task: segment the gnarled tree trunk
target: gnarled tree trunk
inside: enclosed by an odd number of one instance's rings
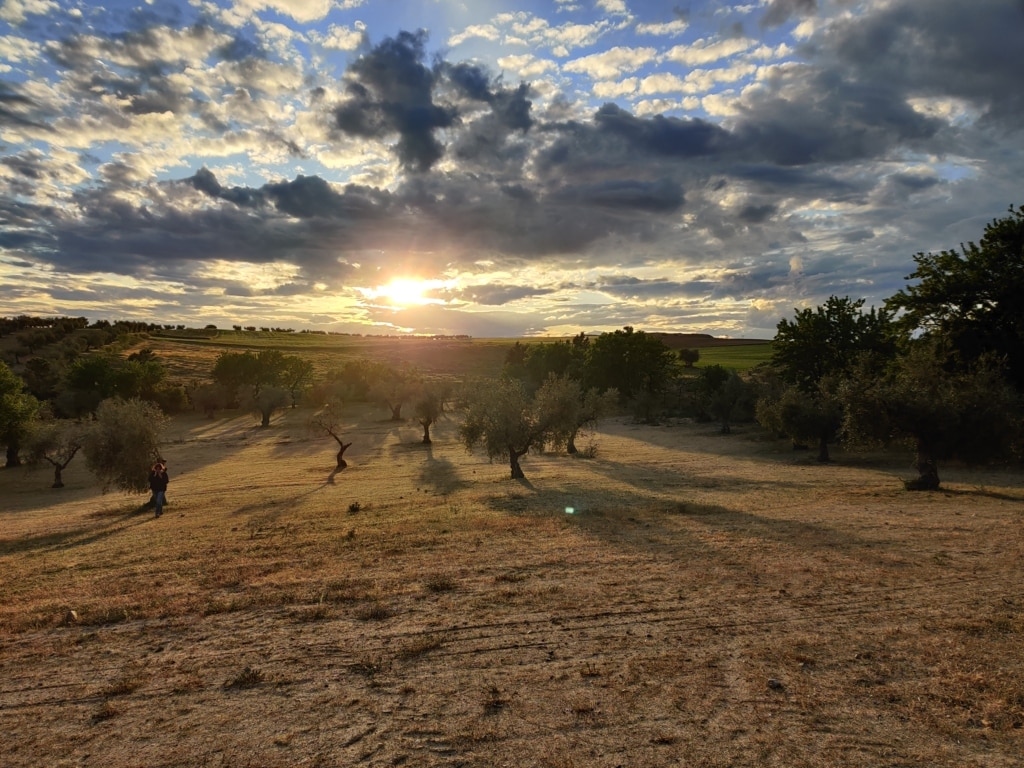
[[[905,482],[906,490],[937,490],[940,485],[940,481],[937,469],[937,463],[932,451],[922,443],[918,441],[917,452],[914,467],[919,474],[918,478]]]
[[[528,448],[518,451],[510,447],[509,450],[509,454],[511,473],[511,479],[525,479],[525,475],[523,472],[519,463],[519,459],[527,452]]]
[[[818,454],[817,460],[822,463],[828,463],[831,461],[828,447],[828,436],[823,434],[819,437]]]
[[[6,454],[6,467],[16,467],[21,465],[20,455],[19,457],[20,447],[19,441],[16,437],[9,439]]]

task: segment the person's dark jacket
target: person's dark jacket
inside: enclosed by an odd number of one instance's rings
[[[166,470],[160,471],[155,470],[150,472],[149,481],[151,490],[155,493],[160,491],[166,492],[169,480]]]

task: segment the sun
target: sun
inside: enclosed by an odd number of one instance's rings
[[[451,290],[454,281],[434,279],[397,278],[384,285],[379,285],[374,288],[358,288],[359,292],[367,299],[384,303],[396,307],[406,307],[421,306],[431,304],[446,304],[446,298],[438,293]]]
[[[377,296],[388,299],[390,303],[405,306],[424,304],[430,300],[423,296],[429,286],[425,281],[409,279],[396,279],[384,286],[379,287],[376,292]]]

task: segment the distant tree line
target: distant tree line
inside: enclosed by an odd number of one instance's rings
[[[412,417],[422,427],[422,443],[432,443],[431,428],[455,407],[464,413],[459,435],[466,447],[508,462],[512,478],[523,478],[521,459],[531,451],[556,450],[579,454],[578,438],[603,415],[619,411],[647,424],[678,416],[717,424],[724,434],[736,423],[752,421],[799,446],[813,444],[822,463],[831,460],[830,445],[906,445],[913,454],[917,476],[906,482],[909,489],[938,489],[940,462],[956,459],[968,462],[1019,459],[1024,443],[1021,414],[1024,364],[1024,212],[1011,206],[1008,215],[987,225],[980,241],[937,253],[918,253],[907,286],[876,308],[865,309],[863,299],[832,296],[821,306],[800,309],[778,323],[770,361],[743,375],[719,365],[695,366],[701,355],[694,349],[671,350],[659,336],[628,327],[594,336],[582,334],[561,341],[511,344],[498,381],[476,382],[427,375],[413,367],[371,359],[350,359],[316,376],[311,361],[273,349],[221,353],[205,380],[183,385],[170,381],[160,356],[138,343],[149,333],[183,327],[126,321],[87,323],[84,318],[3,317],[3,333],[15,338],[0,366],[0,440],[8,467],[20,464],[22,456],[52,464],[59,488],[61,472],[81,449],[105,484],[125,485],[106,460],[97,462],[99,421],[117,418],[159,424],[161,417],[191,407],[210,416],[223,409],[248,409],[267,428],[277,412],[304,402],[315,407],[310,427],[338,443],[337,470],[344,468],[343,404],[375,402],[397,423]],[[149,452],[157,451],[151,434]]]

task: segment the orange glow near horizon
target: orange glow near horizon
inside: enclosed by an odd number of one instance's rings
[[[400,278],[367,292],[368,297],[385,300],[392,305],[401,306],[416,306],[434,303],[443,303],[443,301],[424,295],[430,290],[444,285],[444,281]]]

